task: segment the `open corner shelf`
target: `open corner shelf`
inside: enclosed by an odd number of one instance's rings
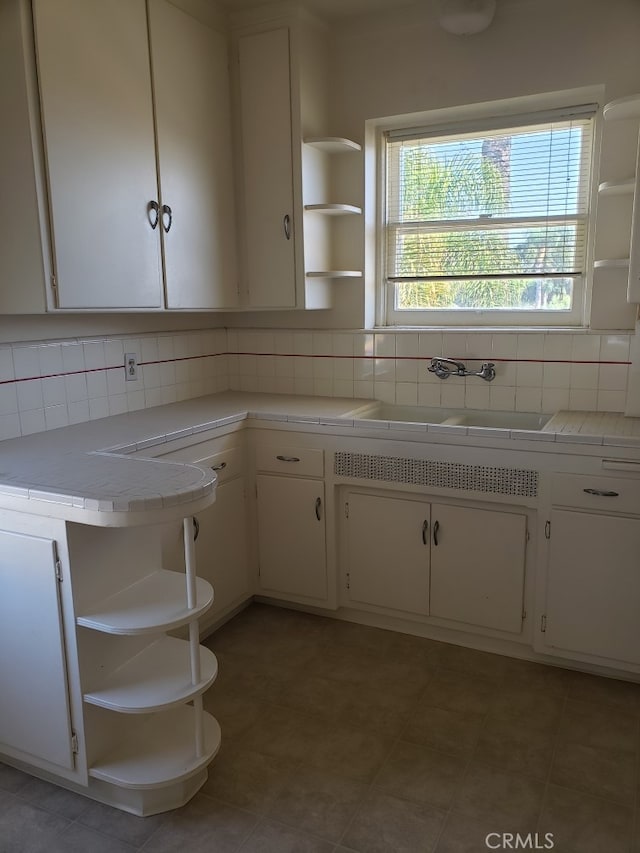
[[[603,182],[599,184],[598,191],[601,196],[610,195],[608,196],[619,195],[630,195],[634,193],[635,187],[635,178],[623,179],[625,180]]]
[[[353,152],[358,152],[362,150],[362,146],[358,143],[347,138],[330,136],[322,137],[314,137],[304,139],[305,144],[330,154]]]
[[[188,641],[167,636],[163,636],[151,644],[106,677],[100,687],[83,695],[85,702],[122,713],[134,714],[165,710],[186,702],[205,691],[215,680],[218,670],[217,659],[211,651],[204,646],[199,646],[200,670],[200,682],[193,684],[190,677],[190,650]]]
[[[305,210],[307,211],[320,213],[326,215],[358,215],[362,214],[362,208],[354,205],[334,203],[324,203],[322,204],[305,204]]]
[[[307,278],[331,279],[348,278],[358,278],[362,277],[362,271],[356,270],[329,270],[325,271],[310,271],[305,274]]]
[[[132,727],[112,749],[95,762],[88,772],[91,777],[125,788],[140,789],[160,788],[189,778],[207,765],[219,750],[221,739],[220,727],[214,717],[204,712],[204,747],[202,756],[195,755],[194,734],[194,709],[189,706],[183,706],[177,709],[157,714]]]
[[[603,108],[603,116],[605,120],[610,121],[621,120],[635,118],[640,118],[640,95],[631,95],[614,100],[607,104]]]
[[[83,614],[77,617],[77,625],[110,634],[130,636],[168,631],[195,620],[211,606],[214,596],[213,589],[209,583],[201,578],[196,578],[196,607],[189,609],[186,602],[186,580],[184,574],[170,571],[158,570],[99,602]]]
[[[594,261],[594,269],[627,269],[630,264],[630,258],[624,259],[603,259]]]

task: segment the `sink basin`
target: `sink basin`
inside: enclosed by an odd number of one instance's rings
[[[449,425],[471,426],[506,429],[541,430],[547,422],[551,416],[537,413],[488,411],[465,409],[456,410],[428,407],[394,405],[380,403],[368,412],[360,415],[361,418],[368,419]]]

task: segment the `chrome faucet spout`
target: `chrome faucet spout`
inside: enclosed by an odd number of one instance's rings
[[[483,362],[480,371],[469,371],[464,363],[445,357],[434,357],[431,361],[428,371],[433,373],[441,379],[447,379],[452,375],[464,377],[471,376],[476,376],[487,381],[493,381],[496,375],[495,366],[493,362]]]

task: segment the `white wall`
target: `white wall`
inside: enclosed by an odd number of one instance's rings
[[[640,2],[632,0],[498,0],[498,10],[492,26],[486,32],[470,37],[454,37],[439,28],[433,14],[434,4],[425,2],[403,10],[360,17],[343,22],[332,30],[332,121],[327,133],[363,140],[365,121],[375,118],[604,84],[606,101],[637,92],[640,87]],[[335,307],[330,311],[303,314],[281,313],[231,315],[227,324],[233,326],[340,328],[362,328],[364,320],[364,282],[355,280],[333,283]],[[635,310],[626,304],[624,275],[618,274],[594,283],[594,328],[633,328]],[[625,122],[619,127],[607,126],[603,144],[600,181],[633,175],[637,124]],[[603,200],[596,249],[605,256],[628,249],[629,210],[624,201]],[[363,200],[363,172],[361,159],[351,177],[345,176],[346,186]],[[360,221],[347,232],[347,241],[358,240],[364,255],[364,222]]]

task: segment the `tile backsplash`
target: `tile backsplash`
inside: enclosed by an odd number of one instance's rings
[[[350,332],[215,329],[197,331],[8,344],[0,346],[0,440],[230,389],[276,393],[368,398],[396,404],[553,413],[559,409],[624,411],[629,367],[630,335],[553,332]],[[426,370],[431,358],[440,355],[466,361],[475,369],[483,361],[495,361],[497,376],[491,384],[476,378],[440,380]],[[125,382],[124,352],[137,354],[139,379]]]

